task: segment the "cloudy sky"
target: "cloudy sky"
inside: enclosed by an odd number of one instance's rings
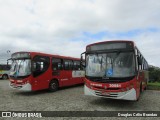
[[[158,0],[0,0],[0,62],[4,62],[11,54],[6,52],[10,49],[11,53],[19,51],[38,51],[47,53],[64,55],[76,57],[80,57],[80,54],[85,50],[85,46],[88,44],[100,41],[113,40],[131,40],[135,41],[138,47],[144,56],[150,64],[160,67],[160,1]]]

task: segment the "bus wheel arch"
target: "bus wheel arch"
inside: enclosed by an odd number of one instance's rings
[[[4,80],[8,79],[8,75],[7,74],[3,74],[2,77],[3,81]]]
[[[59,83],[57,79],[52,79],[49,84],[49,89],[52,93],[53,92],[57,91],[59,87]]]

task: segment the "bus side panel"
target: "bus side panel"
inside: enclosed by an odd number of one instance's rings
[[[144,74],[143,85],[143,91],[147,86],[147,85],[149,78],[149,72],[146,70],[144,70]]]
[[[65,71],[61,70],[53,70],[52,73],[52,80],[58,80],[59,87],[63,87],[63,85],[64,87],[63,82],[66,77],[66,75]]]
[[[0,77],[1,79],[4,74],[7,75],[9,74],[9,70],[0,70]]]
[[[84,71],[80,70],[73,70],[72,73],[72,80],[73,82],[71,83],[75,84],[79,84],[84,83],[84,79],[85,75]]]
[[[60,87],[72,85],[71,76],[71,71],[69,70],[61,70],[60,72],[59,79],[59,83],[62,85]]]
[[[141,87],[142,92],[146,87],[147,86],[147,82],[149,78],[149,76],[148,76],[148,71],[145,70],[142,70],[139,72],[139,86],[142,85]],[[140,87],[139,88],[140,88]]]
[[[68,86],[69,86],[77,84],[84,83],[84,78],[83,80],[84,76],[84,71],[75,70],[71,71],[73,70],[58,70],[60,71],[56,70],[58,71],[54,71],[55,75],[53,75],[53,79],[58,79],[59,83],[59,87]]]
[[[0,72],[0,78],[2,78],[2,74]]]
[[[141,90],[143,91],[147,85],[147,79],[148,79],[148,71],[142,70],[140,70],[137,77],[138,79],[137,79],[137,84],[136,84],[136,93],[137,93],[137,99],[139,97],[140,93]],[[142,89],[140,90],[140,89]]]
[[[49,85],[48,87],[50,81],[52,78],[52,72],[49,68],[47,71],[40,75],[36,77],[33,77],[32,82],[32,89],[33,91],[36,90],[48,89]]]

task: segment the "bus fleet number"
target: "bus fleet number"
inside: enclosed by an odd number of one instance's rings
[[[121,84],[109,84],[109,87],[121,87]]]

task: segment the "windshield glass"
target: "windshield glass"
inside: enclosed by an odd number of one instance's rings
[[[86,55],[86,74],[87,76],[96,77],[127,77],[134,76],[135,74],[135,65],[134,56],[133,52],[115,52],[113,53],[94,54],[90,54]]]
[[[26,76],[31,74],[31,60],[29,59],[26,59],[22,60],[13,60],[13,61],[10,71],[10,75],[13,76]]]

